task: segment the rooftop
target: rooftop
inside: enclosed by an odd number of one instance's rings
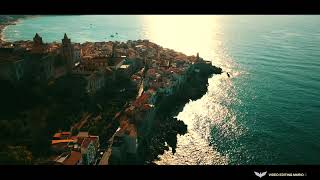
[[[129,65],[122,65],[121,64],[120,69],[126,69],[131,66]]]
[[[71,153],[69,157],[63,161],[63,164],[66,165],[76,165],[79,161],[81,158],[81,153],[76,151],[71,151]]]
[[[61,143],[65,143],[74,142],[74,140],[72,139],[64,139],[62,140],[52,140],[51,143],[52,145]]]
[[[61,132],[59,133],[55,133],[53,137],[54,138],[61,138],[62,136],[66,137],[64,136],[70,136],[71,134],[71,132]]]
[[[78,135],[78,137],[89,137],[89,133],[87,132],[79,132]]]

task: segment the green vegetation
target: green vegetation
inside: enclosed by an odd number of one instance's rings
[[[93,96],[86,94],[85,89],[86,83],[83,78],[69,76],[65,76],[49,83],[51,85],[29,81],[22,84],[14,85],[7,81],[0,81],[1,85],[0,94],[0,127],[2,131],[0,131],[0,163],[6,164],[10,161],[14,164],[23,164],[34,163],[39,159],[45,158],[51,156],[50,143],[52,135],[59,130],[66,131],[70,131],[71,126],[78,122],[86,111],[92,116],[80,131],[86,130],[95,135],[100,136],[102,146],[107,143],[106,139],[110,138],[118,126],[118,122],[113,120],[114,115],[123,108],[128,101],[136,96],[136,92],[129,79],[120,79],[116,82],[108,81],[106,87],[99,91]],[[28,154],[28,158],[24,160],[20,158],[20,154]],[[72,134],[75,135],[79,132],[79,129],[73,129]],[[119,91],[124,88],[128,90],[124,92]],[[13,152],[12,147],[17,147]],[[96,118],[99,114],[101,118]]]
[[[32,160],[32,153],[24,146],[7,146],[5,152],[0,152],[0,162],[3,164],[31,164]]]

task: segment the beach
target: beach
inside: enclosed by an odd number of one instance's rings
[[[3,43],[7,41],[4,39],[3,32],[7,26],[11,25],[15,25],[15,24],[19,23],[20,20],[29,16],[19,15],[0,15],[0,43]]]

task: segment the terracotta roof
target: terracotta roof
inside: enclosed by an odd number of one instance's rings
[[[59,133],[55,133],[53,137],[54,138],[64,139],[68,139],[71,134],[70,132],[63,132]]]
[[[67,139],[63,140],[54,140],[50,141],[53,142],[50,144],[54,144],[63,143],[74,142],[74,140],[72,139]]]
[[[144,110],[148,110],[152,108],[153,106],[149,104],[144,104],[142,109]]]
[[[54,138],[60,138],[61,137],[61,133],[55,133],[53,137]]]
[[[78,135],[78,137],[88,137],[89,136],[88,132],[79,132]]]
[[[79,161],[81,158],[81,153],[76,151],[72,151],[70,155],[63,163],[65,165],[76,165]]]
[[[146,103],[150,96],[148,95],[150,94],[144,93],[132,104],[137,107],[138,107]]]

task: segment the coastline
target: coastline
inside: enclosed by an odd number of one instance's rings
[[[159,160],[159,155],[163,155],[165,151],[169,151],[170,146],[173,154],[176,152],[177,142],[177,136],[186,134],[188,132],[188,128],[186,124],[181,120],[177,119],[176,117],[182,110],[186,103],[187,103],[191,100],[196,100],[201,98],[207,91],[208,79],[214,75],[222,74],[222,69],[218,67],[212,65],[206,64],[201,64],[195,67],[201,69],[201,73],[191,73],[188,78],[187,82],[183,83],[182,87],[170,96],[165,97],[157,104],[158,108],[154,122],[151,129],[150,128],[148,132],[140,133],[139,132],[141,140],[143,141],[139,143],[139,155],[138,153],[139,164],[148,164],[157,165],[153,162],[156,160]],[[152,149],[147,148],[152,146]]]
[[[0,22],[0,43],[4,43],[8,42],[5,38],[3,34],[6,28],[10,25],[14,25],[18,24],[21,20],[28,18],[38,17],[34,15],[30,15],[19,17],[9,16],[9,15],[5,18],[11,18],[11,20],[7,20],[6,22],[1,22],[1,19]]]
[[[15,19],[4,23],[0,22],[0,43],[2,43],[7,42],[5,38],[4,37],[3,33],[7,27],[7,26],[12,25],[16,25],[14,24],[20,23],[18,22],[22,19],[20,18],[16,19]]]
[[[5,30],[8,25],[2,25],[1,23],[0,28],[0,43],[7,42],[3,35],[4,30]]]
[[[221,69],[210,64],[202,59],[203,60],[191,65],[193,70],[188,71],[187,81],[183,81],[173,94],[168,96],[164,93],[159,93],[160,97],[158,102],[156,103],[155,118],[151,118],[147,117],[147,121],[138,125],[138,123],[136,124],[138,130],[139,148],[137,149],[138,153],[138,164],[153,164],[153,161],[159,158],[158,156],[169,150],[170,146],[172,149],[172,153],[174,153],[177,145],[177,135],[184,135],[187,131],[187,125],[182,121],[175,118],[175,117],[189,100],[195,100],[201,98],[207,91],[208,78],[214,74],[221,74],[222,70]],[[3,39],[3,30],[9,25],[14,25],[26,17],[21,17],[14,20],[7,22],[1,24],[1,43],[10,43]],[[194,71],[195,67],[198,71]],[[109,139],[108,137],[103,139]],[[118,124],[116,124],[117,128]]]

